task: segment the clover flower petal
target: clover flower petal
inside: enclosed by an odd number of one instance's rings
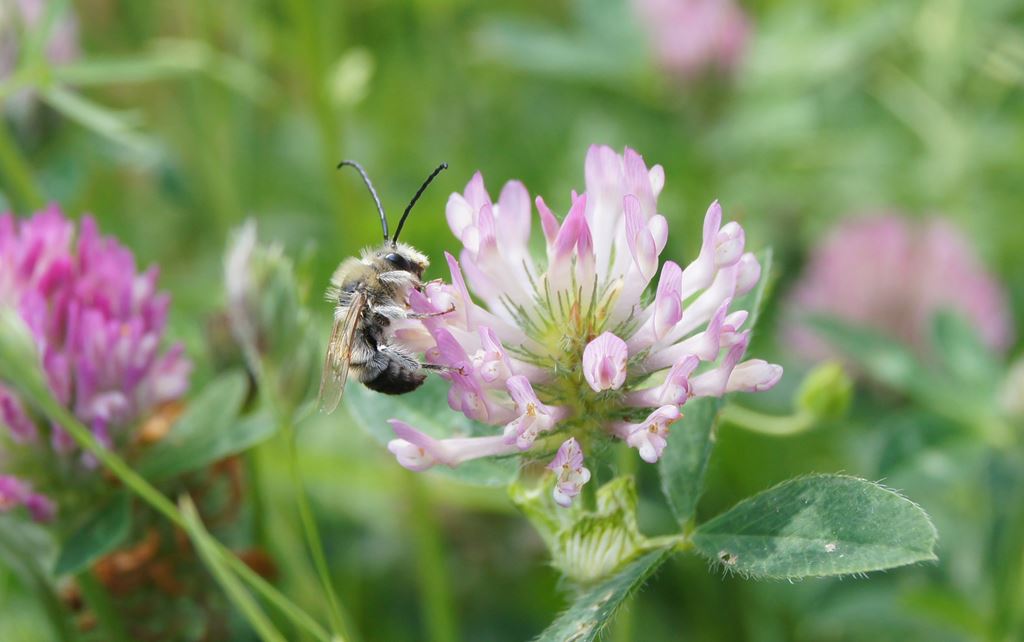
[[[628,349],[626,343],[620,338],[610,332],[606,332],[587,344],[583,354],[583,372],[591,388],[596,392],[620,388],[625,381],[627,373]]]
[[[613,426],[612,432],[626,441],[629,446],[637,449],[640,456],[645,462],[656,463],[660,458],[663,451],[667,444],[669,426],[681,417],[681,413],[676,405],[669,404],[660,407],[650,414],[643,422],[634,424],[622,422]]]
[[[508,444],[503,436],[441,439],[436,439],[399,420],[389,420],[397,438],[388,442],[388,450],[394,454],[402,466],[417,472],[428,469],[438,464],[455,467],[464,462],[485,457],[509,454],[517,452],[517,446]]]

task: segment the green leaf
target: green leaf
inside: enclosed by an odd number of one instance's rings
[[[255,67],[244,60],[216,50],[204,42],[196,40],[166,38],[157,40],[149,52],[134,52],[131,57],[117,58],[107,58],[92,56],[55,67],[52,71],[55,80],[59,83],[79,87],[98,85],[160,81],[202,72],[240,94],[256,101],[266,100],[273,92],[274,84]]]
[[[932,340],[935,355],[941,360],[949,374],[963,384],[971,385],[981,394],[993,392],[998,385],[1001,368],[996,358],[983,342],[977,332],[961,315],[951,311],[942,311],[934,316],[932,323]]]
[[[372,391],[351,380],[345,391],[344,405],[354,421],[383,445],[395,437],[387,419],[399,419],[436,438],[487,436],[498,434],[499,428],[472,421],[449,407],[447,401],[447,383],[437,377],[431,377],[415,392],[396,396],[386,396]],[[439,466],[431,470],[470,484],[489,486],[505,486],[515,478],[518,468],[516,457],[480,459],[466,462],[455,468]]]
[[[168,435],[144,455],[138,466],[139,471],[149,479],[158,480],[201,468],[213,462],[251,447],[271,436],[277,427],[268,413],[260,412],[244,417],[238,417],[248,386],[245,376],[236,372],[225,375],[209,384],[189,405],[188,409],[172,428]]]
[[[936,559],[933,551],[937,534],[929,518],[920,507],[893,491],[868,481],[840,475],[820,475],[791,480],[743,501],[727,512],[700,526],[693,534],[692,542],[698,552],[729,570],[754,577],[793,578],[862,573]]]
[[[568,610],[561,615],[537,638],[537,642],[588,642],[594,640],[602,630],[606,628],[625,599],[639,588],[646,580],[670,555],[672,548],[667,547],[647,553],[626,566],[617,574],[603,582],[594,586],[580,594]]]
[[[55,575],[59,576],[77,573],[86,568],[98,559],[114,550],[125,541],[130,533],[132,521],[131,510],[131,495],[123,492],[115,495],[101,508],[88,519],[64,542],[57,559],[54,570]]]
[[[154,158],[158,150],[157,144],[137,129],[139,122],[139,114],[135,112],[117,112],[90,100],[75,92],[58,86],[50,86],[40,91],[38,95],[49,106],[67,118],[103,137],[122,146],[147,159]]]
[[[810,315],[804,321],[827,341],[851,359],[871,376],[881,382],[901,391],[911,392],[920,385],[916,382],[935,378],[918,361],[914,354],[904,345],[873,330],[856,326],[835,318],[818,315]]]
[[[910,396],[941,415],[966,425],[974,425],[980,416],[988,416],[991,411],[975,398],[963,395],[962,387],[954,385],[951,379],[936,369],[924,366],[908,347],[873,330],[852,325],[835,318],[817,315],[805,317],[805,322],[825,339],[876,380]]]
[[[724,402],[718,398],[697,398],[689,401],[684,407],[684,416],[671,427],[671,436],[659,461],[658,468],[662,489],[673,513],[680,524],[685,526],[692,517],[703,489],[703,482],[714,443],[714,431],[718,415]]]

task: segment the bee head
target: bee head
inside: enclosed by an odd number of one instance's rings
[[[411,246],[403,243],[386,243],[378,252],[378,258],[388,264],[392,269],[410,272],[420,278],[425,270],[429,265],[429,261],[426,256]]]

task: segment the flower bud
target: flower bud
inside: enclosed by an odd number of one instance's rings
[[[827,362],[818,366],[806,375],[797,393],[796,404],[799,411],[808,413],[819,421],[839,419],[847,413],[852,397],[852,382],[838,362]]]
[[[241,348],[252,375],[264,378],[260,385],[272,385],[280,400],[296,407],[312,393],[320,350],[319,338],[313,330],[311,321],[301,301],[300,288],[292,263],[277,245],[266,246],[258,243],[255,222],[248,221],[237,231],[227,252],[224,263],[227,315],[232,336]]]
[[[596,510],[588,511],[576,506],[559,514],[559,519],[553,519],[551,513],[552,498],[540,488],[527,489],[517,484],[509,488],[512,500],[534,525],[550,550],[553,563],[570,581],[581,587],[591,585],[612,575],[623,566],[650,548],[651,543],[639,530],[636,519],[637,496],[633,477],[623,476],[611,480],[596,491]]]

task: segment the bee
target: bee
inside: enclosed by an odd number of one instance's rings
[[[351,166],[358,171],[371,194],[380,217],[384,239],[380,246],[363,250],[360,256],[345,259],[334,272],[326,298],[335,305],[334,320],[323,367],[319,396],[320,409],[329,414],[339,405],[350,372],[369,389],[388,394],[403,394],[417,389],[426,379],[426,371],[447,369],[442,366],[422,363],[404,347],[391,342],[390,322],[401,319],[421,319],[446,314],[452,310],[418,315],[410,310],[408,300],[411,289],[420,289],[422,276],[429,264],[428,257],[409,245],[397,241],[411,210],[426,188],[448,164],[442,163],[426,179],[405,209],[393,237],[389,238],[388,222],[380,199],[364,168],[356,161],[344,160],[337,167]]]

